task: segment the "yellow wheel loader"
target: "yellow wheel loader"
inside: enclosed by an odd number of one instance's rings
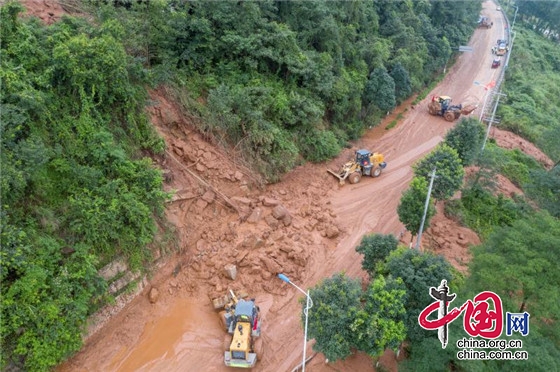
[[[355,159],[344,164],[338,172],[327,169],[328,172],[339,179],[340,185],[344,185],[347,178],[351,184],[357,184],[363,175],[374,177],[378,177],[387,164],[384,160],[384,155],[377,153],[373,153],[368,150],[362,149],[355,152]]]
[[[224,362],[227,367],[250,368],[254,367],[258,359],[262,359],[262,339],[260,339],[261,328],[260,309],[255,303],[254,299],[249,300],[239,299],[231,290],[229,295],[219,298],[212,301],[216,310],[223,309],[220,313],[220,321],[227,333],[224,340]]]

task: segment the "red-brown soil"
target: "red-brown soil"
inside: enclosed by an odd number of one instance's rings
[[[262,334],[266,351],[254,371],[290,371],[302,360],[303,330],[300,322],[301,306],[298,302],[301,293],[278,279],[275,274],[283,272],[302,288],[309,288],[335,273],[344,271],[348,276],[366,278],[361,268],[361,256],[354,251],[363,235],[373,233],[396,234],[407,246],[411,238],[397,218],[396,208],[412,177],[411,165],[431,151],[442,139],[453,124],[427,113],[427,103],[432,94],[452,95],[455,102],[477,102],[481,108],[486,94],[484,86],[494,80],[499,71],[490,67],[492,56],[489,51],[495,39],[503,38],[503,23],[494,3],[485,1],[483,13],[494,18],[495,28],[477,29],[469,43],[475,51],[461,55],[446,77],[425,100],[413,107],[408,103],[396,109],[405,116],[394,129],[384,130],[392,117],[369,132],[336,159],[324,164],[306,164],[285,175],[280,183],[267,185],[216,144],[212,144],[194,130],[190,120],[173,101],[163,87],[150,93],[155,104],[149,110],[154,124],[167,143],[167,154],[158,164],[167,172],[166,190],[176,190],[167,210],[167,217],[176,229],[178,251],[162,263],[144,292],[108,321],[105,326],[89,337],[82,351],[57,369],[61,371],[228,371],[223,364],[222,340],[224,334],[209,299],[230,289],[244,289],[257,299],[263,316]],[[476,234],[444,217],[441,204],[424,236],[422,248],[443,255],[464,272],[469,258],[468,245],[480,243]],[[340,187],[337,180],[325,171],[327,167],[337,169],[359,147],[384,153],[388,166],[379,178],[363,178],[359,184]],[[323,355],[319,354],[306,366],[308,371],[375,371],[374,363],[365,354],[359,353],[343,361],[326,364]],[[47,22],[57,19],[62,13],[56,1],[24,1],[30,13],[38,16]],[[536,155],[535,147],[510,133],[494,130],[492,134],[500,145],[514,146],[517,142],[523,151]],[[388,370],[396,370],[395,355],[389,351],[379,360]],[[226,277],[224,267],[227,263],[237,265],[237,276],[234,281]],[[159,298],[154,304],[148,300],[148,293],[153,288],[159,289]],[[308,356],[313,353],[309,341]]]

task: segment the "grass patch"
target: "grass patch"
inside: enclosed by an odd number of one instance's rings
[[[395,119],[396,120],[392,120],[385,128],[385,130],[388,130],[396,126],[396,125],[398,121]]]

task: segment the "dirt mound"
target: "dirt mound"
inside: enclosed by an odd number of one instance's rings
[[[516,195],[523,195],[523,191],[509,180],[509,179],[500,174],[498,174],[493,178],[491,187],[494,188],[493,192],[496,196],[500,194],[507,197],[512,198]],[[469,167],[465,168],[465,172],[466,178],[471,178],[477,171],[478,173],[479,168],[474,166]]]
[[[551,169],[554,163],[547,155],[530,142],[510,132],[498,129],[493,127],[491,130],[491,138],[495,139],[497,146],[507,149],[518,149],[526,154],[531,156],[541,163],[547,169]]]
[[[58,1],[50,0],[19,0],[26,9],[24,16],[32,16],[36,17],[40,19],[47,24],[51,24],[59,20],[63,15],[68,14],[68,12]]]

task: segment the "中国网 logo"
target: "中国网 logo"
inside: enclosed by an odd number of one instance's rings
[[[449,309],[449,305],[455,298],[457,294],[450,294],[446,279],[441,281],[440,287],[433,287],[429,288],[429,294],[435,301],[429,305],[419,314],[418,321],[421,327],[427,330],[437,330],[439,339],[444,349],[448,342],[448,325],[456,319],[464,312],[463,323],[464,330],[472,337],[481,337],[485,339],[495,339],[501,336],[504,324],[504,319],[501,298],[496,293],[489,291],[480,292],[472,300],[468,300],[458,308]],[[523,337],[529,334],[529,313],[514,313],[506,312],[505,321],[506,335],[510,336],[515,332],[519,332]],[[437,319],[429,320],[430,313],[438,312]]]

